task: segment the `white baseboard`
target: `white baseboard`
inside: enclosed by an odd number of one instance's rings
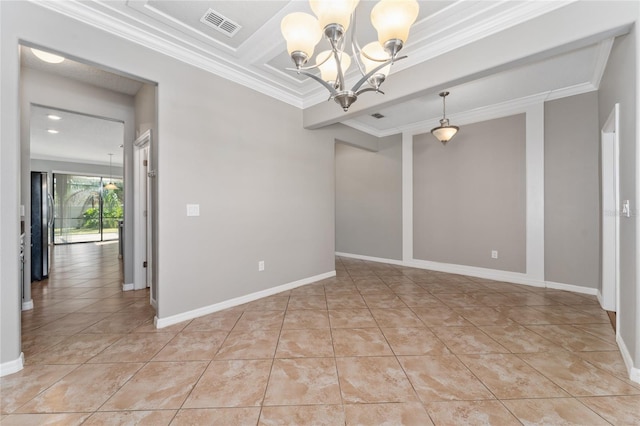
[[[31,300],[22,302],[22,311],[32,310],[34,307],[34,303],[32,298]]]
[[[405,266],[414,267],[422,269],[427,269],[441,272],[465,275],[480,278],[539,287],[545,287],[545,282],[540,280],[529,277],[527,274],[515,272],[491,269],[464,265],[451,264],[414,259],[405,263]]]
[[[336,276],[336,270],[326,273],[306,278],[282,285],[228,300],[218,303],[200,308],[164,318],[154,317],[154,323],[157,328],[162,328],[199,317],[222,310],[237,306],[246,303],[265,297],[279,293],[328,278]]]
[[[123,291],[130,291],[134,290],[134,284],[132,283],[127,284],[123,283]]]
[[[584,287],[570,284],[566,284],[554,282],[546,281],[546,285],[548,288],[568,291],[585,294],[592,295],[598,295],[599,293],[598,289],[594,288]]]
[[[633,360],[629,351],[624,341],[621,336],[617,333],[616,340],[627,369],[629,375],[629,379],[636,383],[640,383],[640,368],[634,367]]]
[[[19,357],[15,360],[0,364],[0,377],[15,373],[23,369],[24,367],[24,354],[21,352]]]
[[[601,307],[603,306],[603,297],[600,289],[598,289],[596,295],[598,301]]]
[[[599,301],[601,296],[598,289],[578,286],[574,285],[541,280],[532,278],[524,273],[498,270],[464,265],[452,264],[414,259],[407,261],[374,257],[341,252],[335,252],[336,256],[389,264],[408,267],[431,270],[441,272],[457,274],[499,281],[532,286],[563,290],[584,294],[593,295],[598,295]]]
[[[383,258],[367,256],[347,253],[340,252],[336,252],[335,255],[341,257],[351,258],[360,260],[373,261],[371,262],[386,263],[391,264],[399,266],[405,266],[403,261],[401,260]]]

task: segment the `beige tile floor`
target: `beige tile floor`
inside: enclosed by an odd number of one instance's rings
[[[56,246],[50,280],[32,285],[35,310],[22,313],[22,329],[26,365],[23,371],[0,379],[2,425],[82,424],[219,425],[313,425],[546,424],[640,424],[640,385],[629,381],[608,318],[591,296],[342,258],[336,258],[337,277],[159,330],[154,329],[148,291],[121,293],[121,268],[115,244]]]

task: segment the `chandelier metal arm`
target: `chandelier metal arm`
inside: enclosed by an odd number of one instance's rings
[[[311,78],[323,85],[324,87],[328,89],[331,94],[331,97],[335,96],[337,93],[336,89],[330,84],[323,80],[319,77],[303,69],[287,68],[287,70],[299,72],[297,73],[302,74]],[[315,68],[314,66],[310,69]]]
[[[352,26],[351,33],[351,45],[354,59],[357,66],[362,75],[366,74],[364,65],[361,60],[359,56],[361,52],[368,58],[368,57],[362,50],[359,44],[355,35],[356,33],[357,24],[356,19],[356,15],[354,11],[351,16],[351,22],[352,20],[351,28]]]
[[[385,95],[383,94],[386,94],[382,91],[378,89],[371,87],[366,87],[366,88],[359,90],[356,93],[356,95],[359,95],[365,92],[369,92],[371,91]]]
[[[336,66],[337,70],[337,74],[336,89],[339,90],[343,90],[345,87],[344,75],[341,64],[341,56],[342,52],[339,52],[336,47],[335,48],[332,42],[332,48]]]
[[[396,61],[407,58],[407,56],[401,56],[403,57],[389,59],[372,69],[369,73],[366,74],[353,86],[352,91],[357,92],[360,87],[370,78],[387,65],[392,64]]]

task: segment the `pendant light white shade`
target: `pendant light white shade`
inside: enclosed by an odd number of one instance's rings
[[[419,12],[419,3],[415,0],[382,0],[373,7],[371,14],[371,21],[378,34],[378,39],[381,45],[385,45],[389,40],[399,40],[404,44],[407,40],[411,26],[415,21]]]
[[[351,60],[349,56],[343,52],[339,52],[340,63],[336,65],[336,61],[331,50],[327,50],[318,53],[316,60],[316,62],[320,71],[322,79],[327,82],[335,82],[338,77],[338,66],[341,66],[343,75],[345,74],[351,64]]]
[[[445,144],[455,136],[459,129],[459,126],[450,126],[448,120],[441,120],[441,125],[431,130],[431,132],[441,143]]]
[[[336,24],[343,27],[345,33],[349,27],[351,16],[357,5],[360,0],[310,0],[309,3],[312,10],[318,18],[320,28],[322,29],[331,24]]]
[[[311,15],[306,13],[296,12],[285,16],[281,22],[281,32],[287,43],[287,50],[290,55],[296,52],[303,52],[308,59],[313,55],[315,47],[320,40],[322,35],[317,19]]]
[[[360,57],[367,73],[371,72],[375,67],[379,66],[383,62],[389,59],[389,55],[380,44],[379,42],[371,42],[363,47]],[[376,72],[385,76],[388,76],[392,65],[388,65]]]

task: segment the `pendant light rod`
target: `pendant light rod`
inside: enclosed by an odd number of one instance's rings
[[[439,96],[441,96],[443,100],[443,119],[446,119],[446,96],[450,95],[448,91],[444,91],[439,93]]]

